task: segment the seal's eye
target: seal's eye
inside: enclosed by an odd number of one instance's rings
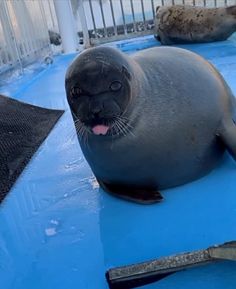
[[[82,89],[78,87],[72,87],[70,92],[71,96],[75,98],[80,96],[82,93]]]
[[[121,89],[122,85],[119,81],[113,81],[110,86],[110,90],[113,91],[117,91]]]

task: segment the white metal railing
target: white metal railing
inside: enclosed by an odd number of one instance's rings
[[[214,7],[228,5],[236,5],[236,0],[0,0],[0,74],[12,68],[19,67],[22,69],[25,65],[51,53],[51,46],[49,40],[48,29],[58,31],[58,24],[54,5],[55,1],[70,1],[77,26],[78,35],[84,43],[86,47],[110,41],[134,37],[142,35],[153,34],[155,11],[156,7],[160,5],[191,4],[192,5]]]
[[[19,67],[21,70],[27,64],[37,59],[41,56],[46,55],[50,53],[50,45],[47,24],[42,1],[37,1],[33,0],[29,1],[25,0],[1,0],[0,3],[0,74],[12,68]]]
[[[217,7],[229,5],[236,5],[236,0],[72,0],[73,8],[79,10],[77,22],[78,22],[78,29],[80,37],[83,37],[86,44],[94,45],[110,41],[134,37],[142,35],[153,34],[154,25],[153,20],[155,16],[155,10],[157,6],[166,5],[186,4],[191,5],[213,7]],[[83,6],[81,10],[81,5]]]

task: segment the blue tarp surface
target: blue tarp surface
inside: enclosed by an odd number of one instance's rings
[[[207,176],[192,183],[162,192],[165,199],[162,203],[148,206],[144,206],[117,199],[103,192],[97,185],[91,171],[82,154],[76,137],[71,115],[68,109],[64,87],[65,70],[76,55],[57,56],[52,65],[38,73],[27,74],[22,78],[0,88],[0,92],[25,102],[48,108],[65,109],[65,113],[30,162],[5,200],[0,207],[0,289],[106,289],[105,271],[110,267],[130,264],[181,252],[200,249],[227,241],[236,240],[236,164],[226,152],[223,162]],[[174,288],[211,289],[236,289],[236,262],[223,262],[193,269],[174,274],[158,282],[141,287],[148,289]],[[236,43],[233,38],[228,41],[208,44],[182,46],[204,56],[218,68],[236,96]],[[158,45],[152,36],[138,39],[111,44],[128,53]]]

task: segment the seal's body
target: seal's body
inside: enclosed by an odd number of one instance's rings
[[[158,6],[156,10],[155,27],[155,31],[157,35],[157,39],[164,45],[170,45],[176,43],[200,43],[226,40],[230,35],[236,31],[236,5],[228,7],[214,8],[198,7],[179,5],[174,6]]]
[[[161,199],[156,190],[177,186],[194,180],[205,175],[217,165],[227,147],[234,157],[236,156],[236,127],[233,120],[233,116],[236,111],[235,101],[229,88],[221,76],[212,65],[196,54],[180,48],[162,47],[144,50],[132,56],[128,56],[112,48],[106,47],[99,47],[85,51],[75,60],[67,71],[66,82],[67,97],[77,126],[81,148],[98,181],[104,189],[120,196],[140,202],[153,202]]]

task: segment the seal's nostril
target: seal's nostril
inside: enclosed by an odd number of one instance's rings
[[[90,111],[92,118],[96,118],[99,117],[100,114],[102,110],[102,107],[99,105],[93,105],[93,107],[91,107],[91,113]]]
[[[91,116],[93,120],[94,119],[99,118],[99,112],[97,113],[92,112]]]

